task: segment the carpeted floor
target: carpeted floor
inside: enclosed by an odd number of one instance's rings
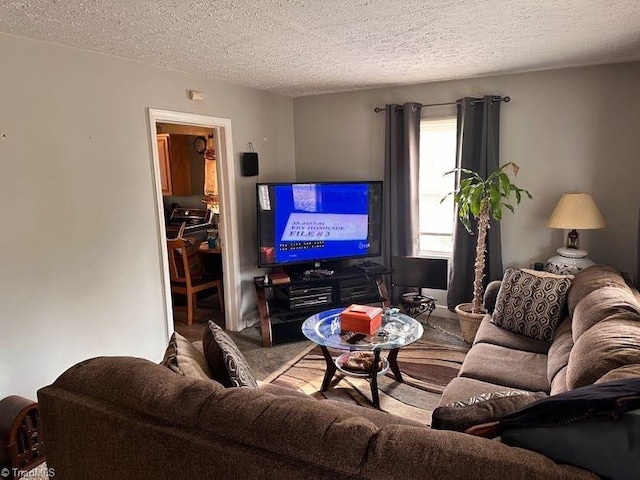
[[[306,340],[278,345],[268,348],[263,348],[259,324],[237,332],[226,331],[237,345],[247,360],[256,378],[262,380],[308,348],[312,343]],[[199,300],[192,325],[186,325],[186,307],[179,304],[174,306],[174,323],[176,331],[192,342],[202,340],[204,331],[210,318],[219,325],[224,327],[224,315],[219,309],[217,296],[213,295],[209,297]]]
[[[432,411],[437,405],[445,386],[457,375],[469,347],[458,336],[457,326],[450,320],[431,317],[429,324],[423,323],[425,330],[423,337],[415,343],[401,349],[398,358],[398,363],[403,376],[403,383],[398,382],[390,371],[378,378],[381,410],[430,424]],[[327,392],[319,392],[326,367],[325,361],[319,348],[312,345],[299,356],[265,379],[268,382],[297,389],[320,399],[328,399],[358,404],[372,408],[370,386],[367,379],[344,375],[338,372]],[[334,357],[341,352],[334,351]]]

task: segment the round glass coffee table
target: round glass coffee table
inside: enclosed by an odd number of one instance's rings
[[[400,313],[383,315],[381,327],[374,333],[370,335],[341,331],[340,313],[345,309],[339,308],[320,312],[306,319],[302,326],[302,332],[307,338],[320,346],[326,362],[326,370],[320,391],[326,391],[337,370],[345,374],[364,377],[369,379],[371,388],[373,406],[379,409],[379,396],[377,382],[377,376],[386,372],[390,368],[398,382],[403,382],[402,376],[397,363],[397,358],[400,348],[410,344],[421,338],[424,332],[422,325],[417,321],[407,315]],[[372,352],[373,360],[369,371],[355,372],[344,367],[349,354],[354,352]],[[340,350],[347,352],[334,360],[328,348]],[[389,351],[387,358],[381,357],[382,350]]]

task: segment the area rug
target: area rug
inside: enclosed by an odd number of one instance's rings
[[[432,412],[437,406],[444,388],[458,373],[469,346],[457,338],[432,325],[425,325],[425,333],[421,339],[414,343],[401,349],[398,356],[398,362],[404,381],[399,383],[390,371],[378,377],[378,381],[381,410],[418,421],[430,426]],[[371,392],[368,380],[347,375],[337,372],[327,392],[319,392],[327,365],[318,346],[312,346],[299,357],[265,379],[266,382],[299,390],[318,399],[328,399],[360,405],[371,408]],[[334,358],[342,352],[331,351]]]

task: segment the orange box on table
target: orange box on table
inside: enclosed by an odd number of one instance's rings
[[[382,319],[382,309],[378,307],[352,304],[340,313],[341,331],[348,331],[361,333],[369,335],[373,334],[376,330],[380,328]]]

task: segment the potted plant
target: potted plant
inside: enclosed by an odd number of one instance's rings
[[[472,170],[457,168],[444,175],[459,172],[465,177],[460,181],[458,190],[450,193],[441,200],[444,201],[449,195],[453,195],[454,202],[458,205],[458,216],[467,231],[473,235],[471,227],[473,218],[477,219],[477,231],[475,269],[473,288],[473,299],[471,303],[460,304],[455,308],[461,327],[463,339],[467,342],[472,343],[480,323],[485,313],[482,308],[482,302],[484,290],[483,280],[484,276],[486,251],[486,237],[489,227],[489,223],[492,218],[499,221],[502,217],[503,206],[513,213],[516,205],[520,203],[523,194],[532,199],[531,194],[526,190],[520,188],[513,184],[505,170],[511,169],[513,176],[517,176],[519,168],[515,163],[509,162],[492,173],[485,179]]]

